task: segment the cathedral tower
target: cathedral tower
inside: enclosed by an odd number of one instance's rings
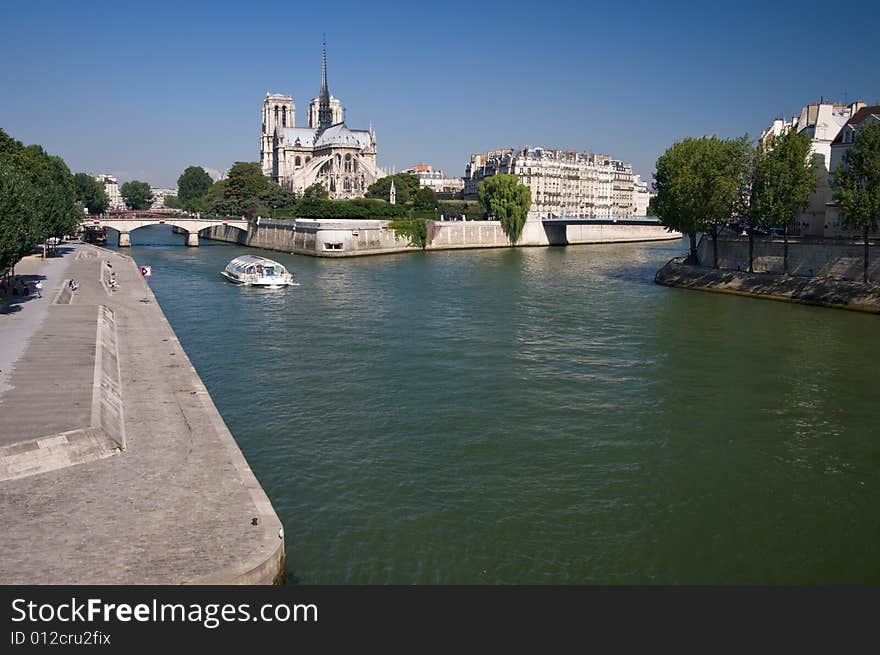
[[[277,175],[277,171],[273,171],[273,153],[275,145],[276,132],[279,139],[283,138],[283,128],[295,126],[295,106],[291,95],[271,94],[267,92],[263,105],[262,112],[261,151],[261,166],[264,174],[274,179]]]

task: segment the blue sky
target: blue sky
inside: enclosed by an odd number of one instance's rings
[[[349,127],[377,129],[380,165],[399,169],[421,161],[460,176],[471,153],[506,146],[539,145],[606,153],[633,163],[636,171],[650,178],[656,158],[673,142],[688,135],[755,136],[776,116],[794,114],[806,103],[825,99],[880,101],[880,72],[875,57],[880,29],[880,4],[860,3],[845,11],[827,3],[751,3],[621,2],[494,3],[456,2],[139,2],[3,2],[0,24],[0,128],[26,143],[38,143],[64,158],[74,171],[115,172],[121,180],[142,179],[161,186],[174,186],[181,171],[190,164],[227,169],[235,160],[259,160],[260,106],[266,91],[292,94],[297,107],[297,125],[305,125],[307,103],[319,91],[321,37],[326,32],[330,91],[343,102]]]

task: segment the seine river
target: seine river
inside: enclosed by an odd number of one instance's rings
[[[661,287],[653,284],[653,274],[666,260],[687,250],[684,242],[646,244],[456,251],[331,260],[262,252],[292,269],[301,286],[277,292],[235,287],[218,275],[230,258],[253,250],[205,240],[194,250],[164,226],[133,232],[132,257],[153,267],[152,289],[285,526],[289,578],[304,584],[543,584],[880,583],[880,364],[877,316]]]

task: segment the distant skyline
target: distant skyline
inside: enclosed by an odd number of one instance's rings
[[[493,5],[464,3],[418,4],[336,2],[330,11],[319,6],[241,3],[77,3],[38,1],[3,7],[3,54],[0,60],[0,127],[19,141],[42,144],[48,152],[62,156],[74,171],[115,173],[120,182],[136,178],[170,188],[189,164],[225,171],[236,161],[259,161],[260,107],[266,92],[291,94],[295,100],[298,125],[305,126],[308,102],[319,91],[322,34],[327,33],[329,91],[341,100],[349,127],[376,129],[380,166],[395,171],[423,162],[460,177],[471,153],[506,147],[540,146],[604,153],[632,163],[635,171],[650,180],[657,157],[677,139],[708,134],[756,137],[777,116],[789,117],[817,100],[880,103],[880,73],[872,56],[880,29],[880,7],[870,2],[849,13],[823,2],[773,6],[761,2],[696,8],[685,2],[574,3]]]

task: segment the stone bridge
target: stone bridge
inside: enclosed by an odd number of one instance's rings
[[[221,225],[239,229],[246,233],[248,229],[248,221],[243,219],[226,218],[214,219],[158,214],[130,212],[124,215],[90,216],[81,223],[84,229],[99,227],[109,228],[115,230],[119,233],[119,247],[131,247],[130,233],[139,228],[152,225],[166,224],[180,229],[186,232],[186,246],[196,247],[199,245],[198,234],[202,230]]]

